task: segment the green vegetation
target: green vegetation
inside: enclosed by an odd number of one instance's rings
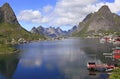
[[[0,54],[4,54],[2,53],[6,54],[10,53],[8,54],[13,53],[14,53],[16,49],[14,48],[10,45],[4,44],[0,44]]]
[[[116,69],[115,69],[110,76],[110,79],[120,79],[120,68]]]
[[[8,3],[5,3],[4,5],[0,7],[0,54],[8,54],[13,53],[17,50],[11,46],[15,44],[17,44],[26,43],[32,41],[37,40],[41,39],[39,40],[45,39],[44,36],[40,35],[32,34],[23,28],[22,28],[20,24],[19,24],[14,12],[11,7]]]
[[[88,26],[87,24],[81,31],[75,34],[75,36],[77,36],[86,37],[87,35],[86,30],[87,32]]]
[[[5,23],[1,23],[3,24],[0,24],[0,38],[5,39],[7,39],[3,41],[9,42],[8,43],[12,41],[13,37],[16,41],[19,40],[21,38],[23,38],[28,41],[35,40],[40,38],[44,39],[45,38],[41,35],[32,34],[21,27],[17,25]],[[0,41],[2,41],[1,39]]]
[[[15,48],[12,47],[12,44],[17,44],[21,43],[28,42],[41,39],[45,39],[45,37],[41,35],[33,34],[32,34],[24,29],[19,25],[5,23],[1,23],[0,26],[0,54],[14,53],[12,52],[16,51]]]
[[[107,31],[103,30],[99,30],[98,33],[96,33],[93,31],[91,31],[87,32],[88,26],[86,26],[79,32],[77,32],[73,34],[73,36],[80,37],[84,37],[91,36],[96,37],[109,35],[113,35],[120,36],[120,32],[119,32],[112,30],[112,29]],[[99,34],[100,34],[100,35],[99,36]]]

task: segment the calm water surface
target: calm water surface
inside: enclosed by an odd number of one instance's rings
[[[22,44],[15,47],[21,50],[21,53],[18,55],[6,57],[0,57],[0,79],[108,79],[109,77],[110,76],[106,73],[98,72],[97,73],[89,72],[86,67],[86,63],[89,61],[96,61],[99,63],[107,63],[111,64],[113,63],[111,58],[106,58],[101,54],[104,52],[111,52],[112,45],[106,44],[100,44],[98,39],[84,39],[77,38],[73,38],[69,39],[53,41],[44,41],[31,43],[27,44]],[[91,74],[93,75],[90,75]]]

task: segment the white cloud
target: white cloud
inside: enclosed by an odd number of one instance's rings
[[[43,16],[41,14],[37,9],[36,11],[30,10],[24,10],[22,11],[21,11],[18,17],[19,20],[32,21],[39,19]]]
[[[17,18],[19,19],[17,20],[21,20],[34,23],[43,23],[48,22],[48,19],[44,16],[42,16],[41,12],[38,10],[25,10],[21,11]]]
[[[59,0],[61,1],[57,2],[53,13],[52,14],[53,16],[51,17],[54,17],[50,23],[50,25],[61,26],[71,25],[72,26],[78,24],[83,18],[84,17],[89,13],[90,13],[90,7],[87,11],[87,8],[86,10],[84,9],[88,6],[86,5],[91,5],[97,2],[97,0]]]
[[[106,5],[108,5],[112,11],[113,12],[115,13],[120,12],[120,0],[115,0],[115,2],[113,3],[106,3]]]
[[[50,12],[53,8],[52,6],[48,5],[44,7],[43,6],[43,11],[46,13]]]
[[[105,4],[109,6],[111,10],[111,11],[115,13],[120,12],[120,0],[116,0],[112,3],[106,2],[99,2],[99,0],[58,0],[58,2],[56,2],[56,6],[53,8],[52,6],[48,5],[44,7],[43,8],[43,12],[38,10],[27,10],[21,11],[18,17],[19,20],[30,21],[35,23],[46,24],[50,26],[65,26],[69,25],[72,26],[77,24],[84,19],[86,15],[92,12],[94,12],[98,10],[101,6]],[[44,13],[46,14],[43,14]]]

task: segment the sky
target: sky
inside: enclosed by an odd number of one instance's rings
[[[89,13],[93,13],[97,11],[100,7],[104,5],[108,5],[110,9],[112,12],[117,14],[120,15],[120,0],[0,0],[0,6],[2,6],[5,2],[9,3],[15,13],[17,18],[19,22],[22,26],[24,28],[29,31],[34,27],[42,26],[46,28],[51,26],[54,27],[59,27],[65,30],[71,29],[74,25],[78,25]]]

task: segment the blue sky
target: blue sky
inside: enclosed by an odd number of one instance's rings
[[[6,2],[10,4],[14,11],[17,17],[19,22],[24,28],[28,30],[28,31],[32,29],[33,26],[37,27],[41,25],[45,27],[53,26],[54,27],[59,27],[65,30],[67,30],[71,28],[75,25],[77,25],[84,19],[86,15],[92,12],[93,12],[97,11],[100,7],[104,5],[108,5],[112,12],[119,14],[120,14],[120,0],[0,0],[0,6],[1,6]]]
[[[56,2],[56,0],[0,0],[0,6],[2,6],[5,2],[9,3],[14,10],[16,14],[17,13],[18,14],[21,10],[28,9],[32,9],[37,10],[35,9],[40,9],[45,6],[48,5],[50,5],[55,6]]]

